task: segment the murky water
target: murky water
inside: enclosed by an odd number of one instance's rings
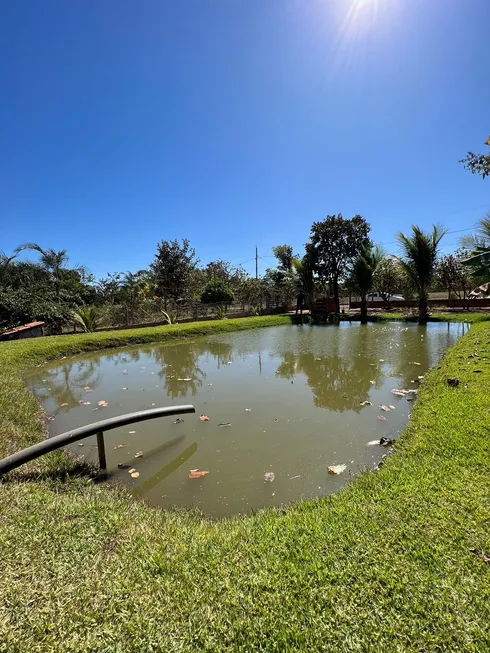
[[[335,492],[360,470],[377,465],[386,450],[368,443],[383,436],[396,438],[407,422],[412,403],[391,393],[392,389],[417,389],[421,377],[469,327],[462,324],[431,323],[426,327],[401,324],[372,324],[365,326],[344,323],[339,326],[288,326],[210,336],[183,343],[113,350],[65,360],[36,370],[27,380],[31,391],[41,400],[48,415],[55,416],[49,427],[52,436],[105,418],[155,406],[194,403],[197,415],[184,415],[182,423],[174,423],[174,418],[155,419],[105,433],[109,474],[131,487],[135,495],[160,506],[197,507],[206,513],[220,517]],[[88,438],[80,448],[77,443],[70,448],[73,453],[97,461],[95,438]],[[328,475],[328,466],[346,464],[346,470],[338,475]],[[123,463],[140,472],[137,479],[117,467]],[[204,478],[189,479],[192,468],[210,472]],[[264,474],[274,472],[273,482],[264,481]],[[107,407],[98,407],[98,401],[107,401]],[[208,416],[210,421],[200,421],[200,415]]]

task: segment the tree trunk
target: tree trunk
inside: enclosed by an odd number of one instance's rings
[[[340,314],[340,306],[339,289],[338,278],[334,278],[333,283],[334,298],[336,310],[336,314]]]
[[[361,324],[367,324],[368,311],[366,310],[368,309],[367,302],[367,296],[365,295],[361,295]]]
[[[419,303],[418,301],[419,309],[419,324],[423,325],[427,324],[428,317],[428,313],[427,309],[428,307],[426,294],[419,296]]]

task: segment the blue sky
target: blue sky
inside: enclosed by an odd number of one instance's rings
[[[251,259],[258,244],[261,270],[272,264],[271,246],[289,242],[299,251],[308,239],[311,222],[341,211],[346,218],[360,212],[371,224],[373,238],[393,250],[394,233],[414,223],[427,227],[438,220],[452,230],[469,229],[490,207],[490,182],[468,174],[458,162],[468,150],[482,152],[490,130],[489,114],[490,98],[488,39],[489,0],[242,0],[41,0],[8,0],[2,4],[0,27],[0,248],[8,253],[21,242],[34,241],[44,247],[67,248],[73,263],[84,263],[98,276],[117,270],[137,270],[151,263],[159,240],[188,237],[203,263],[220,257],[238,264]],[[443,248],[453,250],[460,233],[447,235]],[[253,272],[253,261],[244,266]]]

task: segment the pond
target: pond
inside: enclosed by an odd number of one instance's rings
[[[371,441],[396,437],[407,423],[412,403],[423,376],[468,328],[465,324],[431,323],[425,327],[394,323],[365,325],[342,323],[338,326],[287,326],[215,335],[178,343],[137,347],[94,353],[53,363],[35,370],[26,380],[32,393],[39,399],[50,418],[50,436],[102,419],[150,407],[194,403],[197,415],[151,420],[105,433],[109,478],[128,484],[134,495],[159,506],[197,508],[207,514],[221,517],[324,495],[337,491],[354,475],[367,468],[373,470],[387,450]],[[95,437],[71,446],[71,453],[93,461],[98,461]],[[210,472],[201,478],[188,478],[192,469]],[[346,465],[344,472],[330,475],[329,466]],[[128,465],[140,475],[134,478],[128,472]],[[413,391],[393,395],[392,389]],[[274,479],[266,482],[265,475],[273,473]],[[201,422],[200,415],[210,418]]]

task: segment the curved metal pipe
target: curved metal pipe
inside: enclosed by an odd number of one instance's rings
[[[32,460],[57,449],[90,436],[98,434],[99,456],[102,468],[105,468],[105,451],[102,457],[101,444],[103,449],[103,432],[137,422],[158,418],[182,414],[195,413],[195,408],[191,405],[181,405],[168,407],[148,409],[110,418],[85,426],[73,430],[47,439],[0,460],[0,476]]]

